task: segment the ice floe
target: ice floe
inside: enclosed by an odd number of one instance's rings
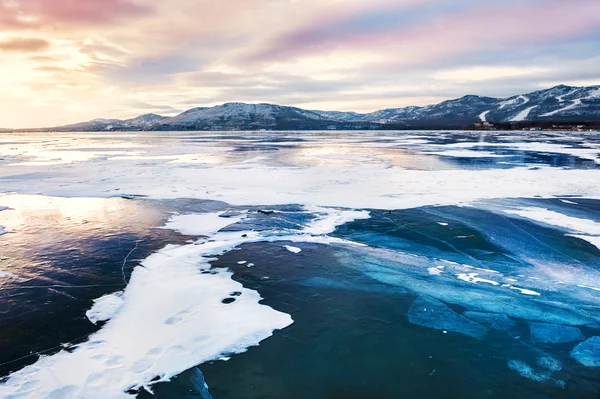
[[[225,227],[240,221],[244,218],[244,215],[239,215],[227,217],[221,217],[224,212],[222,213],[208,213],[202,214],[176,215],[172,216],[163,228],[173,230],[185,235],[204,236],[215,232]]]
[[[285,246],[284,246],[288,251],[296,254],[300,253],[302,251],[301,248],[296,247],[288,245],[287,245]]]
[[[565,343],[581,341],[585,338],[581,332],[577,327],[543,323],[537,323],[529,322],[530,330],[530,337],[532,341],[544,343]]]
[[[600,336],[594,336],[579,344],[571,351],[571,356],[577,361],[581,364],[588,367],[600,367]]]

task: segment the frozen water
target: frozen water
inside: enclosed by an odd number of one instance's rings
[[[292,323],[291,317],[260,304],[261,296],[255,291],[246,289],[231,279],[231,273],[220,270],[205,275],[201,272],[209,268],[209,257],[223,253],[243,243],[245,239],[236,233],[213,233],[209,234],[213,239],[199,245],[169,246],[145,259],[140,266],[135,268],[120,301],[114,296],[102,297],[94,306],[88,315],[92,321],[110,319],[104,327],[71,352],[63,351],[55,355],[42,358],[35,364],[10,375],[6,383],[0,386],[0,397],[29,395],[34,390],[39,397],[63,396],[68,386],[70,396],[108,398],[129,397],[124,392],[132,388],[137,389],[172,377],[191,367],[209,360],[215,360],[229,353],[240,353],[271,335],[274,330],[283,328]],[[218,229],[224,221],[231,223],[230,219],[218,219],[218,214],[203,215],[202,220],[209,220],[213,229]],[[174,228],[196,226],[197,218],[191,217],[190,224],[183,218],[177,218]],[[231,306],[221,302],[232,292],[242,293]],[[206,225],[201,224],[198,230],[188,231],[204,235],[208,233]],[[249,232],[248,241],[257,238]]]
[[[320,277],[311,277],[300,281],[299,284],[308,287],[319,287],[343,290],[360,291],[378,293],[387,293],[402,294],[407,291],[399,287],[390,287],[382,284],[351,281],[343,281]]]
[[[296,254],[300,253],[302,250],[300,248],[288,245],[284,246],[288,251]]]
[[[507,363],[509,368],[516,371],[524,377],[535,381],[542,382],[547,380],[551,377],[549,373],[536,373],[531,366],[526,363],[522,361],[516,360],[511,360]]]
[[[252,147],[259,133],[239,133],[215,140],[213,133],[162,133],[98,134],[70,134],[52,135],[53,142],[47,142],[44,135],[16,135],[10,141],[18,146],[0,141],[0,154],[10,160],[11,165],[0,169],[0,183],[4,190],[62,196],[102,197],[121,194],[121,191],[153,198],[198,198],[219,200],[238,205],[287,204],[291,203],[358,208],[395,209],[429,205],[453,205],[479,199],[548,197],[567,194],[600,198],[600,187],[591,183],[597,176],[597,170],[562,169],[537,164],[538,168],[532,170],[527,162],[519,162],[511,168],[464,169],[456,165],[437,161],[435,155],[429,155],[423,167],[415,167],[415,152],[497,146],[530,151],[551,151],[560,154],[598,158],[598,148],[585,137],[576,137],[579,146],[566,145],[559,140],[571,139],[572,133],[543,141],[501,133],[487,133],[488,140],[480,141],[479,133],[462,132],[459,142],[444,142],[438,133],[421,132],[416,143],[415,137],[396,133],[345,132],[344,137],[305,133],[301,143],[288,152],[279,139],[298,138],[297,133],[266,133],[260,138],[269,145],[271,157],[257,159]],[[432,162],[436,165],[435,170],[427,169]],[[35,176],[24,183],[25,176]],[[381,143],[383,136],[390,141]]]
[[[118,292],[113,294],[107,295],[94,300],[94,304],[91,309],[86,312],[86,316],[91,322],[95,324],[100,321],[105,321],[115,316],[122,308],[124,303],[122,296],[123,292]]]
[[[188,245],[170,246],[143,260],[123,293],[98,298],[87,314],[91,322],[107,321],[100,330],[72,352],[63,351],[12,374],[0,388],[0,395],[36,393],[43,397],[124,396],[123,391],[165,381],[187,368],[245,350],[293,321],[290,316],[260,303],[261,294],[234,281],[229,270],[210,268],[211,260],[244,244],[274,241],[282,270],[309,257],[317,247],[295,243],[326,243],[337,259],[361,278],[340,280],[333,272],[292,281],[298,290],[312,291],[304,287],[326,287],[339,296],[384,294],[385,299],[399,303],[418,296],[407,312],[411,323],[438,330],[460,333],[462,339],[504,336],[539,357],[541,343],[574,338],[579,325],[586,334],[600,325],[597,298],[600,282],[598,252],[580,238],[598,247],[599,230],[596,198],[600,198],[598,175],[600,145],[592,135],[548,133],[538,137],[520,133],[419,132],[409,135],[391,132],[302,133],[172,133],[56,135],[41,143],[39,136],[17,135],[18,146],[0,138],[0,153],[4,162],[0,172],[0,184],[5,190],[66,196],[122,196],[139,201],[143,197],[154,199],[202,198],[228,202],[217,208],[228,212],[183,211],[170,217],[166,227],[199,238]],[[533,381],[554,381],[552,374],[562,368],[557,360],[544,354],[538,361],[513,360],[509,366]],[[597,344],[592,338],[573,349],[572,356],[584,365],[598,364]],[[514,340],[511,334],[486,333],[487,328],[503,331],[518,330],[530,320],[532,341]],[[259,265],[249,270],[260,274],[264,259],[245,258]],[[234,268],[245,262],[238,258],[224,266]],[[283,246],[292,252],[305,248],[301,256],[288,255]],[[547,350],[567,350],[558,344]],[[445,373],[437,365],[436,379]],[[206,383],[198,374],[198,388]],[[401,318],[409,305],[398,309]],[[271,278],[269,285],[282,284]],[[501,348],[511,351],[511,343]]]
[[[1,270],[0,271],[0,279],[3,278],[7,278],[16,279],[20,278],[18,276],[12,273]]]
[[[505,210],[506,213],[517,215],[525,218],[537,221],[542,223],[560,227],[572,232],[584,232],[593,235],[600,235],[600,223],[590,220],[582,219],[568,216],[557,212],[542,208],[530,207],[514,210]]]
[[[205,214],[179,215],[172,216],[163,228],[174,230],[186,235],[190,235],[201,236],[208,235],[228,226],[236,223],[244,219],[245,215],[221,217],[225,213],[207,213]]]
[[[583,342],[577,345],[571,352],[571,356],[580,363],[585,366],[590,367],[600,367],[600,336],[594,336]]]
[[[203,240],[181,246],[170,245],[141,262],[141,266],[135,268],[124,292],[99,298],[87,315],[92,322],[109,320],[104,327],[71,352],[64,351],[42,359],[35,364],[10,375],[6,383],[0,386],[0,395],[22,395],[34,390],[45,396],[64,395],[65,387],[69,387],[69,394],[75,397],[128,397],[124,392],[130,389],[139,389],[168,379],[192,367],[210,360],[217,360],[227,354],[240,353],[271,336],[274,330],[285,328],[293,322],[290,316],[260,304],[261,298],[258,292],[247,289],[232,279],[232,272],[220,269],[210,270],[210,260],[246,243],[265,241],[286,241],[293,240],[344,244],[344,240],[323,236],[341,224],[369,216],[368,212],[361,212],[329,208],[314,208],[318,218],[309,221],[296,235],[280,230],[276,223],[269,231],[228,231],[222,228],[234,223],[243,223],[247,215],[222,218],[220,212],[172,216],[164,228],[174,229],[188,235],[208,236]],[[54,380],[53,375],[65,375],[60,381]]]
[[[463,315],[469,318],[493,329],[503,331],[507,331],[513,328],[517,324],[513,320],[502,314],[495,314],[478,312],[470,311],[466,311]]]
[[[575,327],[552,324],[540,323],[535,323],[529,322],[531,339],[533,341],[544,343],[564,343],[580,341],[585,338],[579,329]]]
[[[195,391],[199,394],[201,399],[215,399],[209,391],[209,387],[201,370],[197,366],[192,370],[193,374],[190,380],[195,389]]]
[[[453,311],[443,303],[434,299],[421,296],[415,300],[409,309],[408,314],[408,318],[411,323],[422,326],[439,330],[447,330],[463,334],[478,339],[482,339],[486,334],[486,328],[480,324],[468,319]]]
[[[509,368],[517,372],[526,378],[534,381],[541,382],[552,381],[560,387],[562,388],[566,387],[564,381],[558,380],[552,378],[553,373],[562,370],[562,364],[557,359],[547,356],[537,358],[537,365],[536,370],[524,361],[516,360],[509,360],[508,365]]]

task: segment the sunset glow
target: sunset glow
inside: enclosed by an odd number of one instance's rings
[[[377,0],[373,1],[309,0],[0,0],[0,128],[55,126],[97,118],[128,118],[149,112],[172,116],[195,106],[214,105],[230,101],[265,102],[325,110],[372,111],[381,108],[428,104],[468,94],[502,97],[559,84],[599,84],[600,4],[597,0]]]

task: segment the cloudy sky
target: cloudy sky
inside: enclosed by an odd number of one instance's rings
[[[151,112],[172,115],[195,106],[213,105],[229,101],[268,102],[314,109],[368,111],[384,108],[434,103],[467,94],[507,96],[563,83],[577,85],[600,84],[600,0],[28,0],[0,0],[0,127],[37,127],[58,125],[98,118],[125,118]]]

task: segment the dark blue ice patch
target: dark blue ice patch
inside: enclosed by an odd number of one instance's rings
[[[353,281],[341,281],[328,278],[316,277],[312,277],[301,280],[299,284],[306,287],[317,287],[321,288],[368,292],[387,294],[402,294],[407,292],[406,290],[400,287],[391,287],[387,285],[373,282],[374,283],[364,283]]]
[[[190,378],[190,382],[194,389],[199,395],[201,399],[215,399],[210,392],[204,376],[200,369],[197,367],[192,370],[192,374]]]
[[[425,297],[421,296],[416,299],[410,307],[408,311],[408,318],[411,323],[422,326],[439,330],[447,330],[463,334],[478,339],[483,339],[487,332],[486,327],[467,318],[453,311],[447,306],[441,302],[429,297]]]
[[[482,312],[469,311],[462,314],[470,319],[480,323],[493,329],[501,331],[507,331],[511,329],[515,326],[516,322],[503,314],[484,313]]]
[[[571,356],[577,361],[581,364],[588,367],[600,367],[600,336],[594,336],[576,346],[571,352]]]
[[[530,330],[530,337],[531,341],[545,343],[566,343],[580,341],[586,339],[577,327],[543,323],[539,323],[529,322]]]

